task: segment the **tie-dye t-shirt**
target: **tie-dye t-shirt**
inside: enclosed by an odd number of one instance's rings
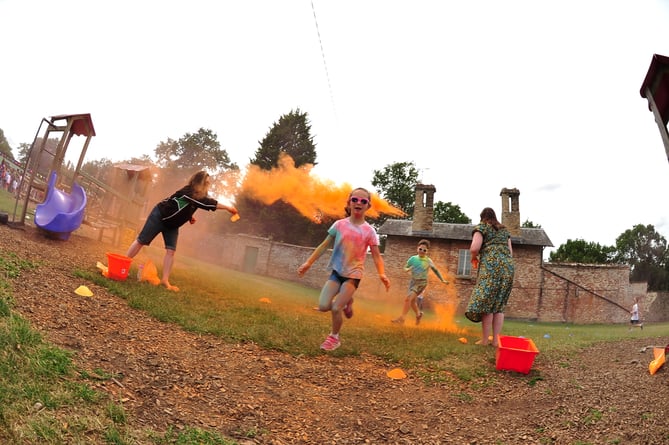
[[[345,218],[336,221],[328,230],[328,234],[334,237],[334,243],[332,255],[328,267],[334,270],[343,277],[354,278],[360,279],[363,275],[364,265],[368,247],[379,245],[378,237],[374,228],[366,222],[360,225],[352,224],[349,218]]]
[[[405,267],[411,269],[412,278],[415,280],[423,280],[427,281],[428,277],[428,273],[430,269],[435,267],[433,263],[429,257],[425,256],[421,258],[419,255],[414,255],[408,259]]]

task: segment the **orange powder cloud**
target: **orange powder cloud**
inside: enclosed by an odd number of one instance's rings
[[[438,300],[431,300],[430,303],[435,315],[434,319],[429,319],[421,322],[420,327],[438,330],[445,332],[466,335],[470,333],[468,328],[460,326],[455,322],[458,300],[458,296],[454,285],[456,277],[452,274],[448,272],[443,267],[439,267],[444,279],[450,282],[451,284],[446,285],[436,280],[431,281],[426,292],[429,296],[432,290],[438,288],[442,291],[445,290],[445,298]]]
[[[294,161],[289,155],[284,155],[279,158],[278,166],[269,171],[262,169],[255,165],[248,165],[242,188],[246,194],[263,203],[270,205],[279,200],[283,201],[291,205],[303,215],[315,222],[320,222],[322,215],[337,218],[345,216],[344,208],[349,195],[353,187],[346,183],[339,185],[330,180],[321,179],[311,174],[312,165],[302,166],[296,169]],[[371,218],[376,218],[381,214],[386,214],[392,216],[404,216],[403,212],[372,192],[372,207],[367,211],[366,215]]]
[[[409,328],[432,330],[478,339],[480,335],[480,327],[469,323],[462,325],[456,321],[456,315],[459,302],[459,298],[454,284],[456,277],[438,264],[437,265],[442,275],[450,284],[446,285],[431,276],[424,298],[428,315],[422,319],[419,325],[414,324],[414,312],[410,310],[406,317],[406,321],[403,326]],[[391,326],[391,321],[399,315],[404,303],[404,291],[402,297],[394,296],[391,301],[385,300],[378,300],[374,296],[374,313],[365,318],[366,323],[381,328]],[[409,275],[404,275],[403,278],[391,277],[392,285],[404,289],[409,280]],[[358,307],[358,313],[365,317],[365,309]],[[363,289],[356,292],[364,292]],[[370,297],[362,293],[366,297]]]

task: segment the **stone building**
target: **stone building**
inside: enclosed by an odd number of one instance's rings
[[[646,292],[643,285],[631,286],[629,282],[629,267],[620,265],[562,264],[543,263],[544,248],[554,246],[542,228],[522,228],[520,222],[519,190],[503,188],[501,192],[501,221],[511,232],[516,271],[513,290],[506,312],[507,317],[542,321],[583,323],[602,322],[626,322],[629,318],[628,310],[635,295]],[[428,287],[428,295],[436,300],[455,299],[458,313],[463,313],[477,279],[471,268],[470,246],[474,224],[434,223],[433,218],[434,186],[419,184],[416,188],[414,220],[388,220],[379,228],[379,234],[387,236],[385,253],[386,263],[393,276],[400,276],[402,263],[389,258],[406,258],[413,252],[418,241],[423,238],[429,239],[431,243],[430,256],[442,271],[446,269],[455,288],[454,296],[434,278]]]

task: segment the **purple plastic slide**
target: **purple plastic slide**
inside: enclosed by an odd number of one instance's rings
[[[47,189],[47,195],[45,201],[36,207],[34,220],[36,225],[58,239],[67,240],[72,232],[80,227],[84,218],[84,211],[87,203],[87,199],[85,191],[78,183],[74,182],[72,186],[72,192],[69,194],[55,187],[57,178],[56,172],[52,170]]]

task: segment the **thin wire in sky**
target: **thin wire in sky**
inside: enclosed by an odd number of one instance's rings
[[[335,119],[337,119],[337,113],[334,98],[333,92],[331,84],[324,51],[321,37],[318,24],[313,0],[311,2],[311,3],[315,24],[318,38],[322,56],[329,92],[332,105],[335,116]]]

